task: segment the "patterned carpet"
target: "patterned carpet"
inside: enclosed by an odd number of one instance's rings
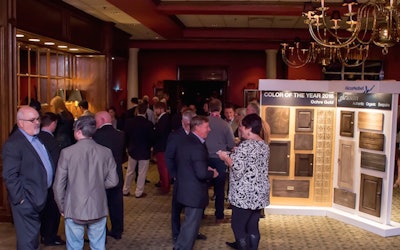
[[[400,236],[385,238],[361,229],[327,217],[315,216],[271,215],[266,214],[266,218],[260,220],[261,240],[259,249],[354,249],[400,249]],[[154,185],[158,180],[157,166],[151,165],[148,176],[151,183],[146,184],[145,191],[149,196],[139,199],[132,197],[125,197],[125,229],[122,239],[118,241],[108,236],[107,249],[111,250],[140,249],[158,250],[169,249],[173,248],[170,229],[170,209],[171,195],[162,196],[158,194],[158,190]],[[229,223],[215,225],[213,202],[211,202],[210,207],[206,209],[206,215],[202,223],[200,231],[207,236],[207,240],[197,240],[194,249],[203,250],[230,249],[225,245],[225,241],[233,241],[233,235]],[[0,223],[0,250],[15,249],[15,234],[12,224],[6,223]],[[400,189],[398,188],[394,191],[393,214],[393,220],[400,222]],[[42,245],[41,249],[49,250],[64,249],[64,247],[46,247]],[[63,226],[60,226],[60,235],[65,238]],[[85,250],[90,248],[85,242]],[[228,218],[231,210],[227,210]]]

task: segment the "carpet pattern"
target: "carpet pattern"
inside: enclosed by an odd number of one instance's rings
[[[260,222],[261,239],[259,249],[354,249],[380,249],[384,250],[400,248],[400,236],[385,238],[364,230],[327,217],[317,216],[273,215],[267,215]],[[150,181],[145,187],[146,197],[138,199],[133,196],[124,197],[125,217],[125,230],[121,240],[117,240],[107,237],[107,249],[112,250],[138,249],[149,250],[173,249],[170,226],[170,211],[171,195],[160,195],[154,184],[158,181],[157,165],[150,165],[148,177]],[[214,209],[214,203],[210,200],[210,206],[206,209],[200,232],[207,236],[207,240],[197,240],[193,249],[200,250],[231,249],[225,245],[225,241],[233,241],[233,235],[229,223],[215,224]],[[0,223],[0,250],[15,249],[15,233],[12,223]],[[392,220],[400,223],[400,188],[396,188],[393,193]],[[41,249],[50,250],[65,249],[65,247],[47,247],[41,244]],[[61,236],[65,239],[63,224],[62,222],[59,231]],[[226,209],[227,218],[230,218],[231,211]],[[84,249],[90,249],[87,242]],[[131,194],[134,190],[134,186],[132,186]],[[210,197],[212,194],[212,189],[210,189]]]

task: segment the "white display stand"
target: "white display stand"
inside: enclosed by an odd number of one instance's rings
[[[375,171],[367,169],[356,168],[354,175],[354,190],[351,190],[357,195],[355,209],[353,209],[339,205],[332,201],[332,207],[277,205],[273,203],[265,209],[265,213],[274,214],[306,215],[327,216],[352,225],[359,227],[384,237],[400,235],[400,223],[391,221],[391,209],[393,188],[395,147],[397,118],[398,110],[398,102],[400,90],[400,82],[394,81],[317,81],[295,80],[283,80],[259,79],[260,101],[263,106],[263,94],[269,91],[282,91],[282,93],[299,92],[324,92],[358,94],[391,94],[391,109],[382,111],[384,118],[382,133],[385,135],[384,152],[387,158],[386,168],[384,172]],[[359,177],[361,173],[370,174],[382,178],[382,186],[381,209],[379,218],[359,211],[359,192],[360,179]],[[337,187],[338,168],[336,159],[333,164],[333,184],[332,189]],[[335,132],[335,140],[334,159],[338,158],[338,146],[339,132]],[[362,108],[358,109],[367,112],[374,112],[374,109],[369,107],[364,110]],[[347,109],[342,107],[337,107],[338,111]],[[358,132],[353,140],[358,141]],[[323,98],[318,98],[317,102],[323,102]],[[360,150],[356,151],[356,153],[359,159]],[[336,131],[339,125],[336,121]],[[288,94],[288,99],[290,98],[290,94]]]

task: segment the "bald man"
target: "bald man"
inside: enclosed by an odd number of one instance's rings
[[[106,190],[111,226],[107,234],[112,237],[118,240],[121,239],[123,230],[123,195],[122,191],[123,183],[123,173],[122,171],[123,157],[125,149],[125,137],[123,132],[114,128],[112,125],[112,119],[110,115],[107,111],[99,111],[95,116],[97,130],[93,137],[96,142],[108,148],[112,151],[117,166],[116,170],[118,175],[119,181],[116,187]]]
[[[39,249],[40,213],[45,206],[47,198],[48,190],[52,184],[55,167],[44,145],[37,137],[40,131],[40,117],[38,113],[34,108],[27,106],[22,106],[17,113],[17,129],[13,132],[5,143],[3,147],[2,157],[3,161],[3,169],[2,174],[8,193],[8,197],[11,207],[16,233],[17,245],[17,249]]]

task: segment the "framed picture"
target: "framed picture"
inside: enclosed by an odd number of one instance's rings
[[[248,103],[254,100],[257,100],[258,103],[260,103],[260,91],[255,89],[245,89],[244,92],[244,107],[247,107]]]

